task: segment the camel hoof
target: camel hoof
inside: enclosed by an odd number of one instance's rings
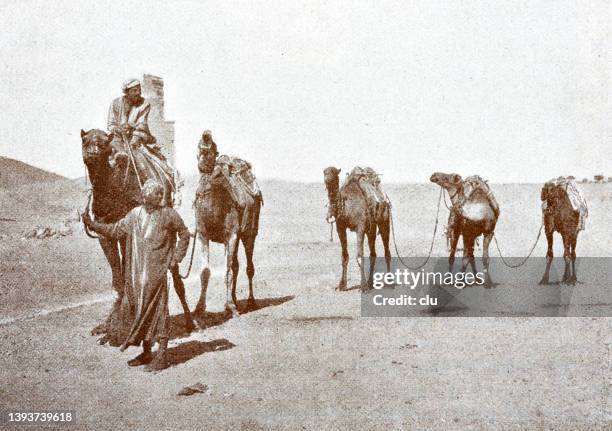
[[[226,305],[225,310],[225,312],[231,314],[231,318],[238,318],[239,316],[239,314],[236,307],[234,306],[230,306]]]
[[[110,335],[106,334],[103,337],[99,338],[97,342],[98,342],[99,345],[103,345],[108,344],[110,343],[111,339]]]
[[[108,326],[106,323],[102,323],[93,328],[91,332],[91,335],[95,336],[104,334],[108,332]]]
[[[139,355],[131,360],[127,361],[128,366],[132,367],[144,365],[149,364],[153,359],[153,355],[149,352],[144,353],[144,352]]]
[[[546,285],[550,284],[548,279],[544,278],[542,278],[538,284],[541,285]]]
[[[160,356],[159,352],[155,357],[150,363],[145,366],[145,370],[149,372],[158,372],[168,368],[167,355],[165,354],[161,354]]]
[[[185,322],[185,330],[189,333],[193,332],[197,327],[197,323],[191,319]]]
[[[247,302],[247,309],[252,310],[257,309],[257,304],[255,299],[253,298],[249,298]]]
[[[347,289],[347,285],[345,283],[341,283],[334,289],[337,291],[346,291]]]

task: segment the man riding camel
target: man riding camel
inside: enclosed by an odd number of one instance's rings
[[[230,187],[229,192],[236,205],[240,207],[244,206],[244,200],[241,195],[241,190],[245,191],[254,198],[262,199],[261,191],[253,174],[251,164],[242,159],[225,155],[219,155],[217,147],[210,130],[205,130],[198,144],[198,168],[201,174],[200,182],[196,194],[196,198],[206,192],[211,187],[212,183],[224,178]]]
[[[176,188],[174,182],[174,169],[168,165],[164,156],[149,129],[148,118],[151,108],[151,104],[141,96],[141,82],[137,79],[130,79],[125,81],[122,87],[124,95],[113,100],[109,109],[107,126],[113,137],[111,143],[113,150],[110,160],[111,164],[129,168],[129,164],[136,169],[139,184],[141,188],[146,179],[155,179],[164,187],[164,195],[162,203],[167,206],[172,206],[172,194]]]

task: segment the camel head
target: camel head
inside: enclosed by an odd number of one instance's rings
[[[551,182],[546,182],[541,190],[541,201],[546,201],[551,203],[557,200],[563,200],[566,196],[566,192],[562,187]]]
[[[103,162],[108,162],[108,159],[112,152],[111,142],[113,138],[112,133],[108,134],[101,130],[97,129],[93,129],[86,132],[81,129],[82,147],[82,155],[84,163],[88,166],[94,165]]]
[[[339,174],[341,169],[333,167],[324,168],[324,182],[327,190],[329,202],[328,213],[326,219],[330,223],[335,221],[340,210],[340,202],[341,200],[339,194]]]
[[[212,137],[211,131],[206,130],[202,135],[202,137],[198,145],[198,167],[200,172],[210,174],[213,170],[215,166],[217,156],[218,156],[217,146]]]
[[[439,172],[436,172],[430,176],[430,181],[446,189],[454,188],[458,188],[462,186],[462,177],[458,174],[453,173],[447,174]]]
[[[325,169],[324,170],[324,183],[329,190],[330,186],[335,186],[337,187],[339,183],[339,174],[341,171],[341,169],[332,166]]]

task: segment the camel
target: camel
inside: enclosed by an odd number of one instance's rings
[[[365,280],[363,260],[364,250],[364,237],[367,236],[370,255],[370,270],[368,280],[372,277],[376,255],[376,241],[377,231],[379,232],[383,243],[387,271],[390,271],[391,257],[389,246],[390,224],[390,205],[386,200],[379,203],[377,209],[372,209],[372,206],[360,185],[360,181],[366,181],[363,177],[354,173],[348,176],[343,185],[339,186],[339,177],[340,169],[333,167],[329,167],[324,170],[324,181],[328,195],[330,211],[328,217],[328,222],[335,221],[338,235],[342,249],[342,271],[340,280],[336,290],[342,291],[347,290],[347,269],[349,258],[346,229],[355,232],[357,237],[357,257],[361,274],[361,281]],[[370,283],[366,283],[366,285],[362,285],[362,290],[366,290]]]
[[[97,129],[93,129],[86,132],[81,129],[82,149],[82,157],[88,173],[92,188],[89,205],[95,219],[105,223],[114,223],[120,220],[133,208],[141,204],[141,194],[139,184],[133,169],[127,160],[123,159],[112,167],[109,161],[112,150],[111,143],[113,135]],[[98,240],[112,271],[112,286],[117,295],[110,313],[105,322],[95,327],[92,331],[92,335],[106,334],[100,340],[101,344],[108,342],[112,345],[119,345],[124,341],[121,337],[126,328],[121,312],[122,304],[124,297],[124,263],[121,257],[125,255],[125,241],[112,240],[100,235]],[[173,284],[183,307],[186,329],[190,332],[194,326],[185,297],[184,286],[177,267],[172,270]]]
[[[486,277],[485,286],[491,286],[492,282],[489,270],[489,246],[493,236],[499,213],[496,203],[482,188],[476,188],[466,199],[465,192],[465,184],[460,175],[436,172],[431,176],[430,181],[445,189],[449,194],[452,204],[449,217],[448,233],[450,245],[449,269],[452,273],[458,239],[463,235],[464,253],[461,272],[466,270],[468,262],[475,273],[476,271],[474,252],[474,243],[478,236],[483,235],[483,261]],[[477,177],[467,177],[466,182],[472,178]]]
[[[253,290],[253,279],[255,272],[253,257],[255,242],[258,231],[260,209],[263,204],[260,192],[255,193],[243,180],[238,180],[238,185],[233,185],[230,177],[229,166],[217,163],[217,147],[210,134],[205,133],[199,145],[198,165],[201,173],[200,182],[194,204],[197,227],[197,238],[201,245],[203,265],[200,275],[201,287],[200,297],[194,312],[201,315],[206,311],[206,296],[210,276],[209,249],[210,241],[224,245],[227,259],[226,264],[225,284],[227,293],[225,308],[234,317],[238,316],[236,293],[236,286],[239,269],[238,253],[239,243],[243,244],[247,261],[247,273],[249,285],[248,309],[257,308]],[[232,302],[228,301],[230,290]]]
[[[541,200],[546,203],[546,208],[544,211],[544,225],[548,248],[547,251],[546,268],[542,278],[540,284],[549,284],[549,273],[553,258],[553,236],[554,232],[558,232],[561,236],[563,241],[565,266],[562,282],[574,286],[577,282],[575,267],[576,249],[580,212],[573,208],[565,188],[561,185],[550,182],[543,185],[541,192]]]

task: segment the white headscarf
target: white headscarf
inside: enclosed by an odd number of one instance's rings
[[[129,89],[141,85],[141,82],[137,79],[129,79],[125,81],[122,86],[122,89],[124,93]]]

